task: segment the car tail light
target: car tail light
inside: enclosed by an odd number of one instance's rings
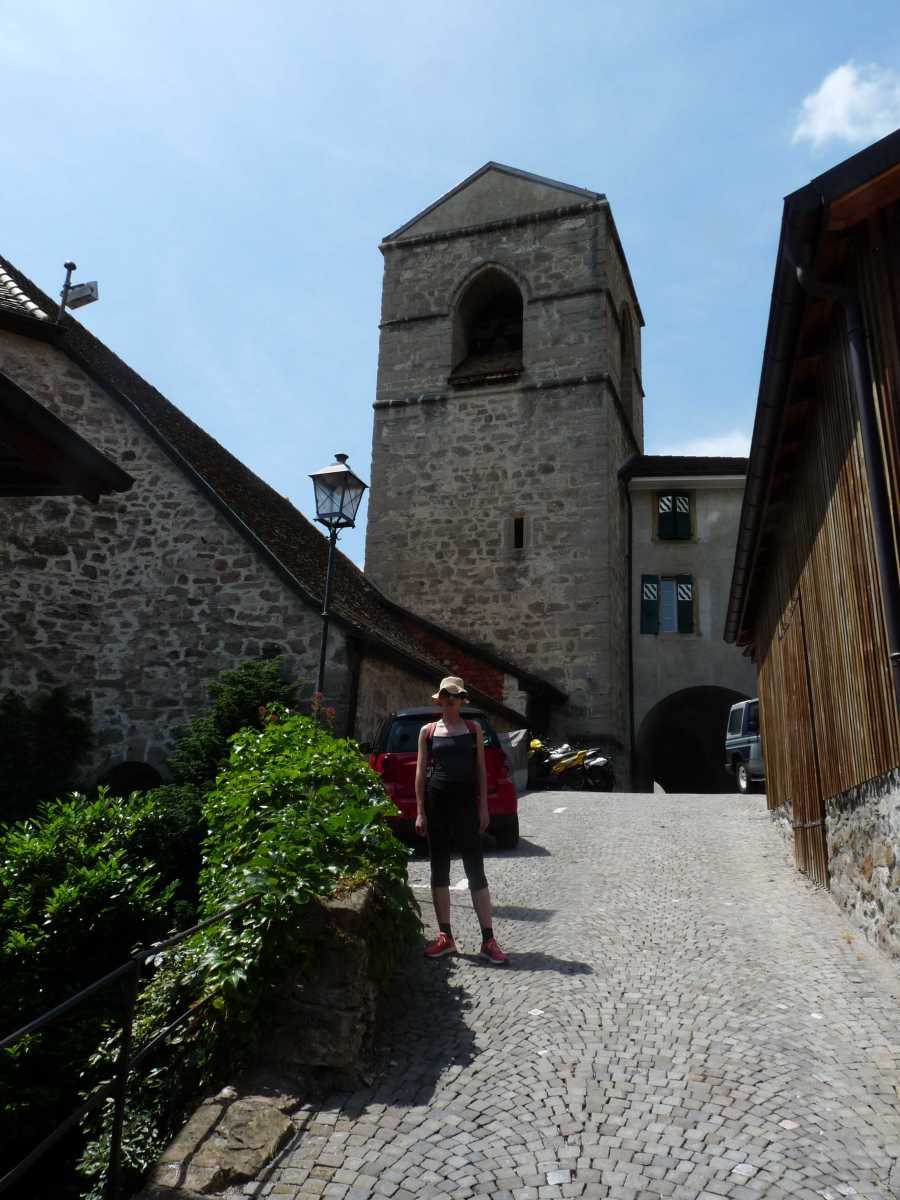
[[[383,782],[387,783],[392,780],[394,764],[394,756],[389,753],[385,753],[378,756],[378,761],[376,768],[382,776]]]

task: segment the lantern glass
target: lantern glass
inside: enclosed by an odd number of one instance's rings
[[[317,520],[330,529],[354,527],[361,500],[367,485],[354,474],[346,464],[347,455],[339,454],[335,463],[311,475],[314,485]]]

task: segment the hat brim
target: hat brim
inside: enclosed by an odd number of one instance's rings
[[[461,692],[451,692],[445,689],[449,695],[457,696],[463,699],[468,699],[468,693],[463,691]],[[440,699],[441,692],[432,695],[432,699],[436,701]]]

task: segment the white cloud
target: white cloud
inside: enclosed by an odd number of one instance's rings
[[[816,149],[832,139],[858,145],[875,141],[900,126],[900,74],[892,69],[870,64],[858,66],[851,60],[828,73],[816,91],[805,97],[793,134],[792,142],[809,141]]]
[[[663,445],[658,448],[648,449],[648,453],[663,455],[690,456],[745,457],[749,455],[750,441],[750,434],[742,430],[736,429],[721,434],[695,438]]]

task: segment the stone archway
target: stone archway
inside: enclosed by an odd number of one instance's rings
[[[643,719],[636,741],[636,789],[650,791],[656,782],[667,792],[708,793],[736,791],[734,778],[724,768],[724,742],[728,713],[731,705],[749,697],[731,689],[715,686],[703,686],[684,689],[674,693],[657,703]]]
[[[112,796],[125,797],[133,791],[145,791],[159,786],[163,780],[160,774],[151,764],[140,761],[129,760],[119,763],[106,771],[97,781],[97,786],[106,786]]]

